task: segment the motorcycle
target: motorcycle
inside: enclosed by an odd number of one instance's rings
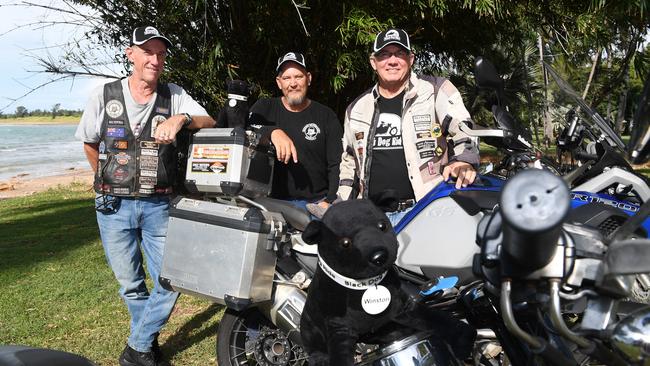
[[[477,242],[481,249],[475,258],[474,273],[485,280],[466,290],[460,297],[468,310],[469,318],[476,323],[484,320],[483,324],[494,329],[511,364],[571,365],[584,364],[631,365],[649,364],[650,307],[628,301],[640,276],[650,270],[647,260],[650,250],[646,229],[650,207],[648,201],[609,230],[589,224],[589,220],[571,220],[571,210],[575,210],[567,184],[552,174],[539,170],[529,170],[517,175],[504,186],[498,206],[480,222],[477,232]],[[647,102],[650,91],[647,87],[635,117],[637,127],[631,139],[629,157],[637,163],[649,158]],[[615,209],[600,213],[619,218]],[[580,207],[595,206],[590,202]],[[569,128],[574,129],[577,124],[571,123]],[[501,321],[494,321],[495,313]]]
[[[625,309],[623,300],[631,294],[635,276],[649,271],[650,239],[636,237],[635,233],[650,211],[650,204],[646,203],[636,215],[629,218],[618,230],[613,239],[606,238],[600,231],[587,225],[566,222],[570,209],[569,189],[557,176],[540,170],[529,170],[516,175],[503,189],[498,209],[483,219],[478,228],[477,241],[481,248],[474,266],[475,273],[486,280],[462,295],[463,301],[473,314],[470,318],[497,314],[501,321],[491,323],[511,364],[569,365],[588,364],[623,365],[648,364],[650,339],[650,307],[636,305],[634,310]]]
[[[478,184],[462,189],[455,189],[453,183],[442,183],[422,198],[395,228],[400,246],[396,265],[407,291],[433,309],[448,311],[460,318],[466,319],[479,329],[477,345],[482,346],[478,362],[490,364],[501,354],[493,349],[501,347],[520,352],[521,345],[512,341],[505,331],[507,327],[498,315],[489,311],[491,303],[467,305],[467,298],[484,280],[481,274],[473,269],[479,249],[475,244],[475,229],[483,218],[490,214],[498,202],[499,195],[506,181],[506,177],[496,174],[481,175]],[[309,215],[285,202],[263,197],[254,198],[238,196],[229,198],[232,205],[249,207],[265,213],[280,213],[275,218],[272,248],[276,258],[272,286],[268,290],[270,298],[264,301],[252,302],[220,301],[229,307],[221,320],[217,337],[217,357],[219,365],[301,365],[306,363],[306,356],[300,345],[299,323],[301,311],[306,298],[306,289],[317,265],[317,258],[314,246],[305,245],[300,238],[301,232],[309,220]],[[416,334],[385,345],[358,345],[358,364],[379,364],[391,360],[399,366],[398,360],[415,358],[426,364],[450,357],[432,334]],[[526,136],[502,122],[499,129],[473,129],[471,125],[462,128],[479,135],[486,137],[515,153],[521,153]],[[601,190],[582,191],[572,201],[576,208],[590,200],[610,200]],[[624,216],[638,211],[639,205],[622,201],[613,201],[618,205],[622,205]],[[495,113],[498,122],[508,118],[508,113]],[[436,235],[434,245],[427,239]],[[185,292],[171,283],[171,287]]]

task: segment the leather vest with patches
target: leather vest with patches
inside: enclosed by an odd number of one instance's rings
[[[131,129],[125,105],[121,80],[104,85],[104,117],[100,132],[99,163],[94,186],[97,193],[107,194],[124,197],[142,197],[171,193],[171,187],[175,181],[176,169],[176,147],[171,144],[166,145],[156,143],[153,134],[157,125],[171,116],[171,94],[167,84],[159,84],[157,88],[157,96],[151,113],[142,123],[140,127],[141,133],[137,138]]]

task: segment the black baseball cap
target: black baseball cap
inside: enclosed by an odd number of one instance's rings
[[[277,74],[280,70],[282,65],[287,62],[294,62],[306,69],[306,65],[304,55],[300,53],[294,52],[289,52],[284,55],[278,59],[278,63],[276,68],[276,72]]]
[[[373,47],[373,54],[379,51],[389,44],[395,44],[399,45],[404,48],[410,52],[411,50],[410,40],[408,34],[404,30],[397,28],[390,28],[386,30],[381,32],[376,36]]]
[[[156,38],[161,39],[169,49],[172,45],[171,41],[160,33],[155,27],[151,26],[146,26],[142,27],[138,27],[133,30],[130,46],[137,45],[141,45],[150,40]]]

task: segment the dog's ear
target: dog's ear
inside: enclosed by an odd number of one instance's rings
[[[302,237],[303,241],[308,244],[316,244],[322,241],[323,234],[327,228],[322,221],[316,220],[311,220],[303,232]]]
[[[369,197],[372,202],[384,212],[391,212],[397,210],[399,202],[399,195],[397,190],[391,189],[387,189],[376,193]]]

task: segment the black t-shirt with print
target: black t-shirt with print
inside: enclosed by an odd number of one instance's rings
[[[302,199],[311,200],[324,197],[331,203],[336,197],[339,180],[339,167],[342,150],[342,127],[333,110],[319,103],[312,100],[309,106],[301,112],[291,112],[286,109],[279,98],[268,98],[258,100],[250,109],[251,114],[249,123],[270,126],[276,126],[283,130],[293,141],[298,155],[298,164],[291,161],[287,164],[276,160],[271,197],[283,199]],[[273,131],[266,128],[267,133]]]
[[[409,177],[404,154],[402,135],[402,108],[405,91],[390,99],[379,96],[378,101],[379,116],[374,136],[368,193],[370,198],[387,189],[397,190],[400,199],[411,199],[415,197]]]

